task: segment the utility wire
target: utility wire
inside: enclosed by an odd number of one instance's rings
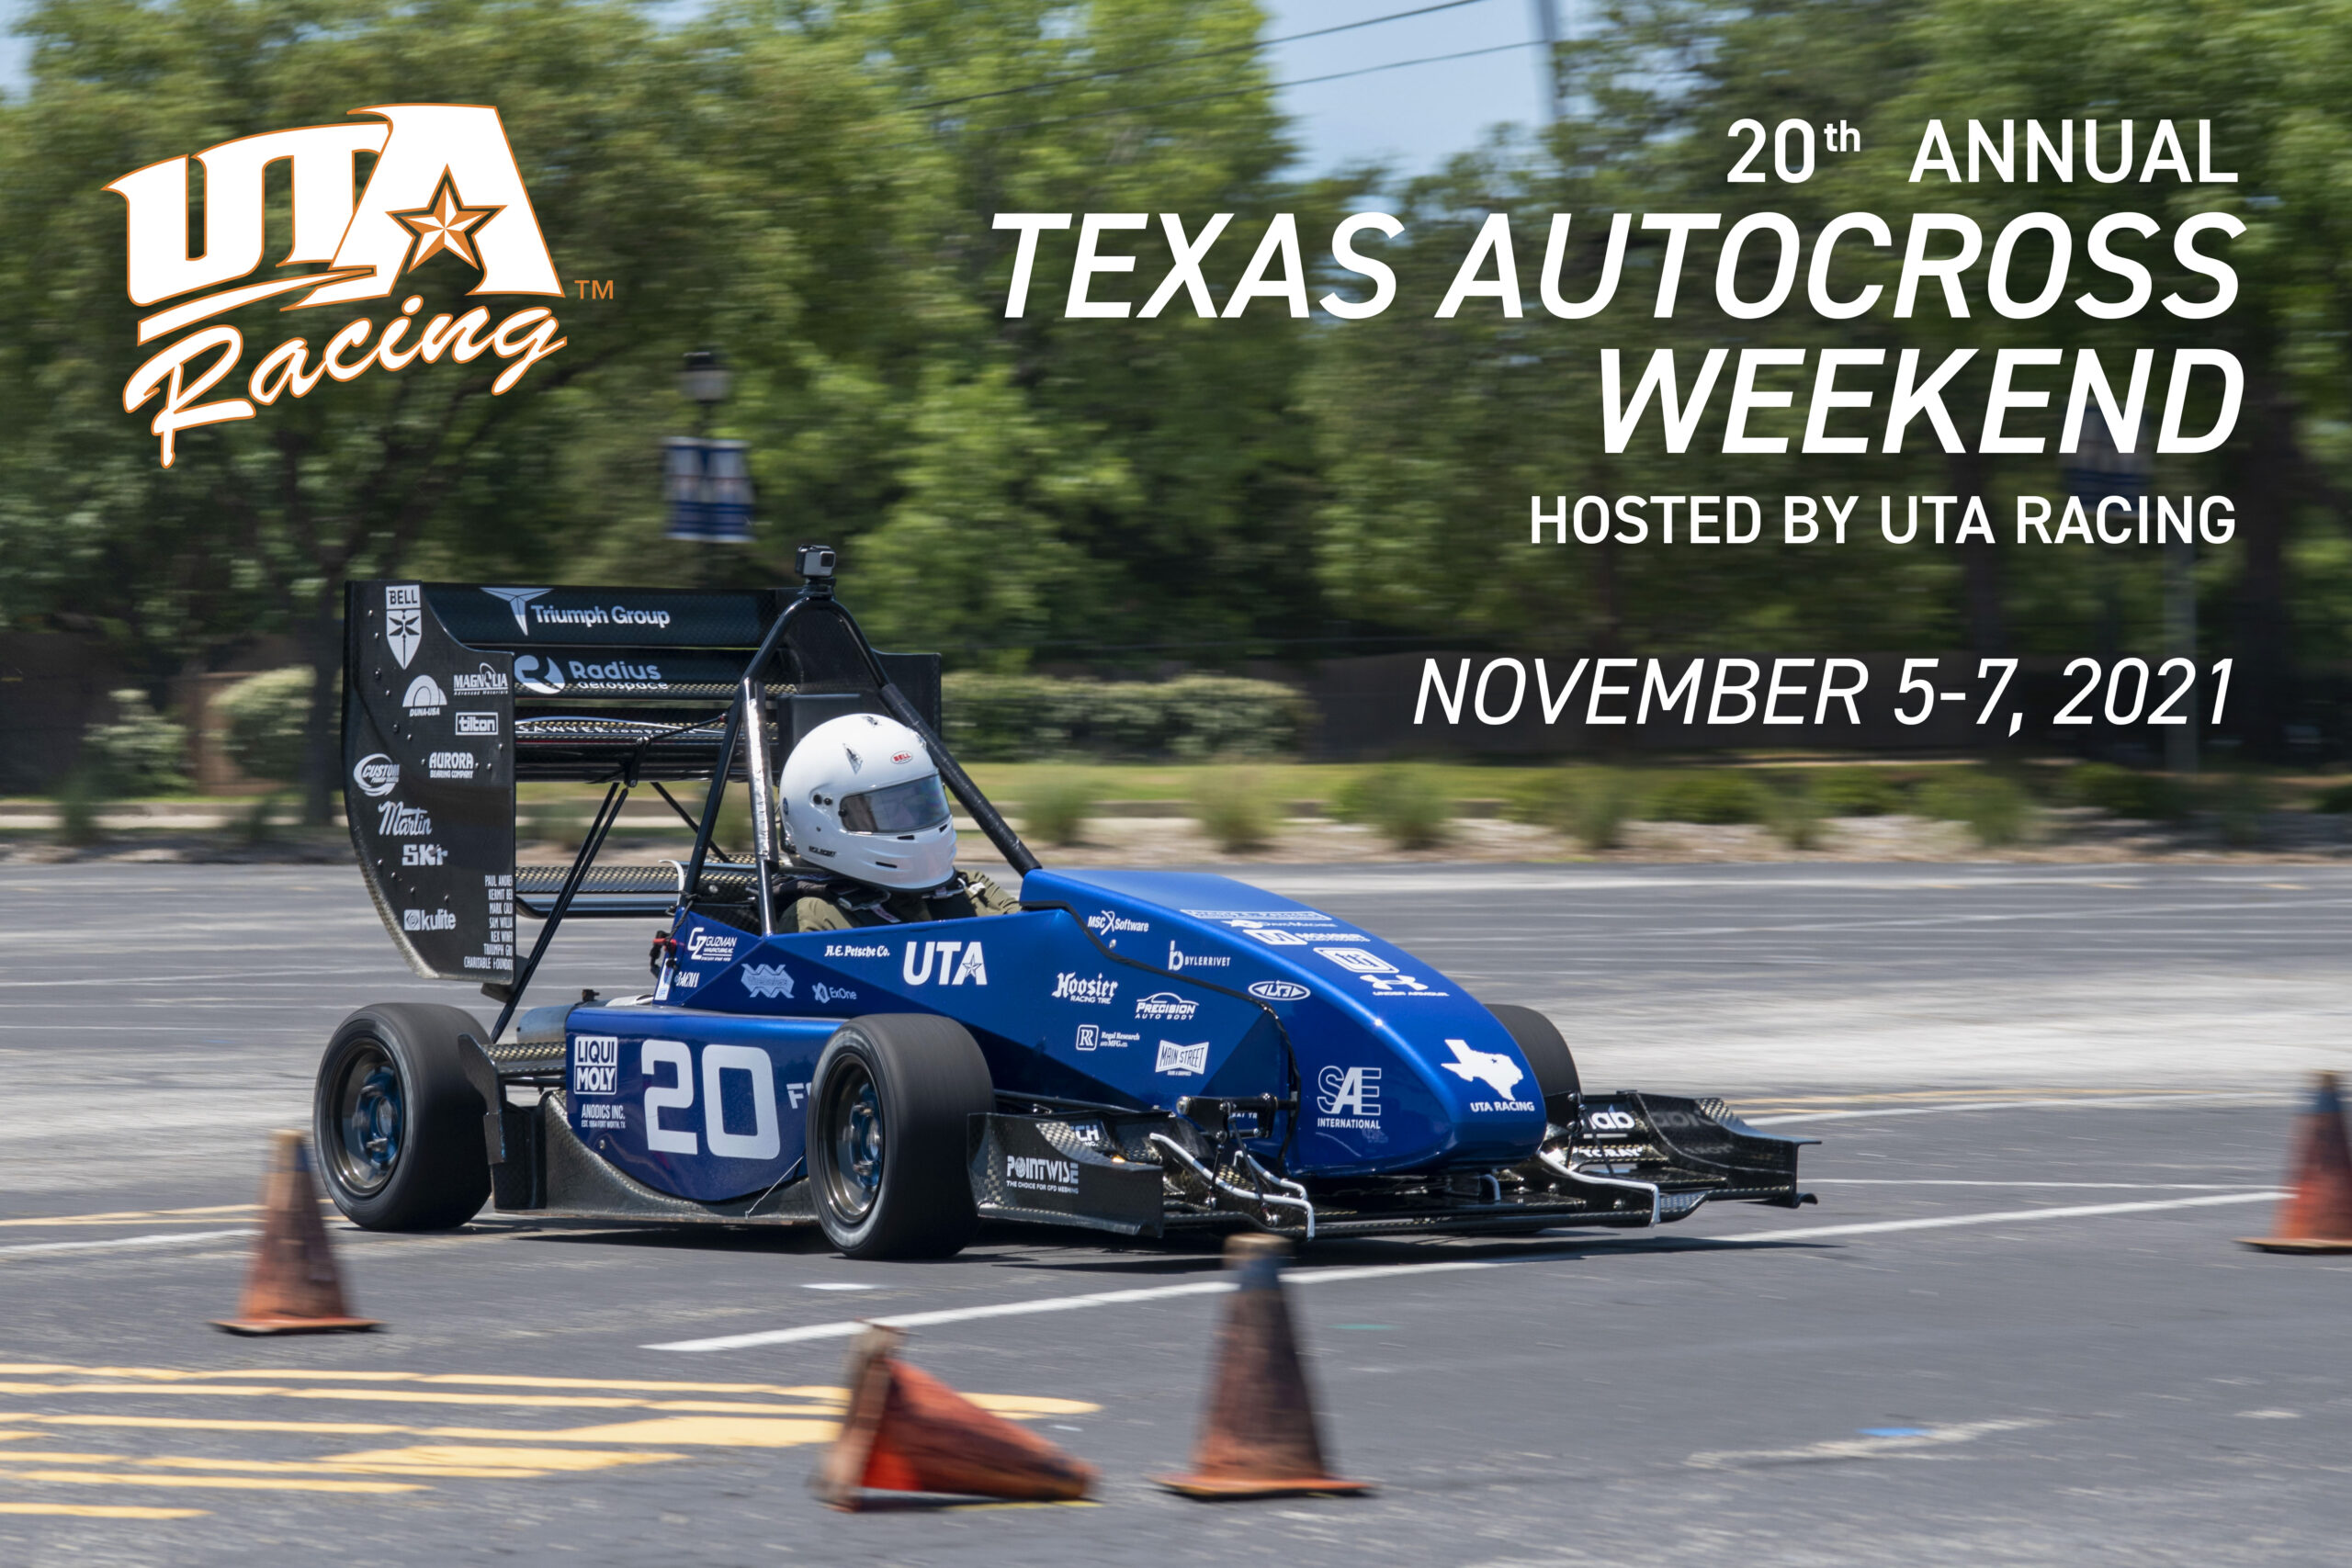
[[[1086,82],[1119,77],[1201,61],[1250,52],[1284,43],[1326,36],[1487,2],[1483,0],[1443,0],[1435,4],[1340,25],[1178,56],[1136,65],[1078,73],[1004,88],[908,105],[909,112],[939,108]]]
[[[1531,39],[1452,53],[1421,57],[1262,85],[1225,90],[1129,105],[1009,126],[981,127],[991,133],[1004,133],[1046,128],[1114,115],[1136,113],[1270,91],[1277,93],[1294,87],[1349,78],[1421,64],[1462,60],[1511,51],[1540,47],[1541,40]]]

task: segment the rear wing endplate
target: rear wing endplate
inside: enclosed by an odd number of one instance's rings
[[[729,744],[729,713],[750,679],[764,751],[779,761],[808,728],[842,714],[909,707],[937,734],[941,666],[938,655],[873,653],[845,615],[799,617],[786,638],[772,637],[795,592],[783,589],[698,591],[579,587],[533,588],[371,580],[346,584],[343,782],[349,827],[370,896],[401,954],[420,976],[505,987],[515,981],[515,802],[518,779],[626,784],[742,775],[745,747]],[[749,669],[760,649],[774,645],[763,671]]]

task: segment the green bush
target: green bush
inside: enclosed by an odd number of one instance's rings
[[[1769,819],[1772,830],[1788,849],[1802,851],[1818,849],[1822,840],[1825,812],[1815,782],[1799,775],[1782,781],[1782,787],[1772,792]]]
[[[1597,767],[1575,767],[1541,774],[1516,785],[1505,806],[1510,818],[1553,829],[1574,836],[1586,850],[1596,852],[1622,847],[1624,823],[1638,813],[1640,780],[1634,775],[1620,770]]]
[[[1763,822],[1770,818],[1775,806],[1770,790],[1753,776],[1734,771],[1708,770],[1674,774],[1666,779],[1652,796],[1645,813],[1651,819],[1719,825]]]
[[[585,839],[594,810],[589,803],[571,795],[556,795],[519,801],[517,808],[517,843],[537,843],[556,846],[567,853],[574,853]],[[739,832],[725,840],[729,849],[738,854],[748,853],[752,846],[748,805],[742,807]],[[729,824],[723,812],[721,819],[722,837]],[[741,792],[730,790],[730,800]]]
[[[1400,765],[1376,768],[1353,775],[1336,791],[1330,804],[1333,815],[1345,821],[1373,826],[1398,850],[1428,849],[1444,841],[1453,813],[1453,804],[1438,774],[1426,767]]]
[[[1880,769],[1851,766],[1818,770],[1811,779],[1811,793],[1824,815],[1831,817],[1868,817],[1900,813],[1905,806],[1905,792],[1894,777]]]
[[[308,666],[289,666],[258,674],[232,684],[213,699],[213,709],[222,718],[223,750],[240,772],[255,780],[284,784],[299,779],[303,761],[314,672]]]
[[[942,694],[945,738],[953,752],[966,761],[1009,761],[1082,755],[1122,760],[1204,760],[1212,756],[1266,757],[1295,750],[1309,713],[1303,695],[1279,683],[1205,675],[1157,682],[1105,682],[961,671],[945,676]]]
[[[1917,807],[1926,817],[1964,823],[1981,846],[1996,847],[2018,842],[2026,836],[2030,825],[2032,805],[2023,787],[2001,775],[1968,770],[1951,770],[1927,782],[1917,792]]]
[[[2064,777],[2062,793],[2074,804],[2098,808],[2120,818],[2145,820],[2173,820],[2188,814],[2188,796],[2177,782],[2163,774],[2143,773],[2111,764],[2094,762],[2075,767]]]
[[[1193,804],[1195,817],[1218,847],[1228,853],[1263,848],[1272,838],[1279,817],[1270,782],[1259,769],[1243,766],[1227,766],[1201,777],[1201,794]]]
[[[1099,781],[1080,770],[1056,770],[1034,779],[1023,786],[1022,822],[1023,833],[1053,846],[1080,843],[1084,824],[1102,797]]]
[[[2331,786],[2322,792],[2312,804],[2311,809],[2316,813],[2341,814],[2352,813],[2352,782]]]
[[[183,727],[156,714],[143,692],[128,687],[109,694],[117,714],[113,721],[90,725],[85,732],[82,765],[91,775],[91,785],[106,794],[120,795],[175,791],[187,787],[184,768],[186,732]]]
[[[2224,840],[2234,848],[2257,847],[2266,838],[2266,817],[2271,807],[2270,793],[2267,781],[2256,773],[2233,772],[2225,774],[2211,791],[2211,804],[2217,812]]]
[[[57,834],[60,843],[71,847],[82,847],[98,842],[104,835],[97,817],[105,794],[102,784],[88,769],[75,769],[62,781],[55,796],[58,815]]]

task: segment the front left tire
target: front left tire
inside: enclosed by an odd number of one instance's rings
[[[360,1009],[341,1023],[323,1055],[314,1088],[313,1132],[320,1172],[333,1202],[353,1223],[375,1231],[426,1231],[454,1228],[469,1221],[489,1198],[492,1181],[481,1128],[486,1107],[463,1069],[458,1035],[484,1033],[478,1021],[458,1009],[435,1004],[389,1003]]]
[[[951,1257],[969,1242],[978,1227],[965,1154],[970,1116],[994,1109],[992,1079],[985,1059],[969,1032],[951,1020],[930,1015],[892,1014],[858,1017],[836,1031],[819,1058],[808,1100],[807,1155],[812,1198],[820,1224],[835,1247],[849,1258],[900,1259]]]

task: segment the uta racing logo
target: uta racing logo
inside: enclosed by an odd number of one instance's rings
[[[127,296],[147,313],[137,327],[141,344],[182,333],[139,366],[122,389],[126,413],[162,400],[151,421],[164,467],[174,464],[177,434],[204,424],[256,418],[256,405],[308,395],[323,377],[345,382],[378,367],[393,374],[417,361],[469,363],[487,352],[508,363],[491,385],[493,395],[508,391],[533,365],[564,346],[556,317],[543,305],[513,310],[493,327],[487,306],[421,320],[422,294],[407,297],[379,332],[373,317],[356,316],[328,333],[314,352],[310,338],[288,336],[263,356],[242,385],[246,396],[202,400],[241,366],[246,344],[238,327],[208,320],[271,298],[300,293],[288,310],[390,299],[401,277],[447,254],[479,275],[470,295],[560,296],[562,290],[495,107],[476,105],[404,104],[354,108],[355,121],[263,132],[218,144],[193,154],[202,172],[202,245],[192,246],[190,157],[171,158],[131,172],[106,187],[127,202]],[[266,261],[265,170],[279,161],[291,165],[290,246],[275,266],[307,268],[246,282]],[[363,189],[356,185],[360,154],[376,159]]]

